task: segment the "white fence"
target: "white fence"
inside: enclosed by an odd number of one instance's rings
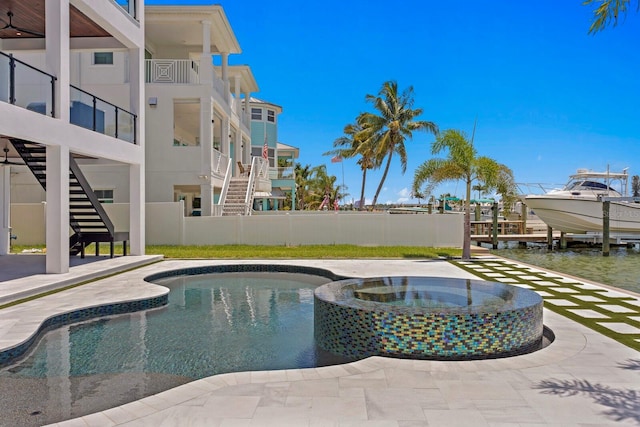
[[[181,245],[230,245],[235,244],[268,245],[352,244],[366,246],[390,246],[394,245],[436,247],[462,247],[463,216],[459,214],[399,214],[344,212],[288,212],[282,211],[277,214],[244,216],[210,217],[183,217],[184,210],[182,202],[170,203],[146,203],[146,244]],[[12,207],[12,232],[17,238],[13,243],[23,245],[44,244],[44,204],[14,205]],[[104,206],[118,231],[128,229],[128,204],[114,204]]]

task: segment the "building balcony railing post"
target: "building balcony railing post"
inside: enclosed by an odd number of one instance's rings
[[[9,56],[9,104],[15,105],[16,100],[15,93],[15,70],[16,66],[15,59],[11,53]]]

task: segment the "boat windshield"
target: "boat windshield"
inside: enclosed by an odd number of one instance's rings
[[[581,181],[575,181],[568,184],[566,189],[570,191],[573,190],[602,190],[607,191],[605,190],[615,191],[603,183],[594,181],[590,181],[586,180],[585,181],[579,180]]]

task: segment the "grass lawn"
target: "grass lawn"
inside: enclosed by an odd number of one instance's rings
[[[326,259],[343,259],[392,258],[405,259],[409,258],[426,259],[459,257],[462,249],[401,246],[382,246],[368,247],[352,245],[317,245],[295,246],[269,246],[235,245],[183,246],[155,245],[148,245],[146,249],[146,255],[163,254],[166,258],[187,259]],[[13,245],[10,252],[15,253],[35,250],[39,251],[43,250],[44,246],[25,246]],[[100,255],[109,255],[109,244],[100,244]],[[115,243],[114,248],[116,255],[122,255],[122,244]],[[85,251],[89,255],[95,253],[94,245],[89,245]]]

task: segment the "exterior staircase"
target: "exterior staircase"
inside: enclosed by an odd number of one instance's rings
[[[235,178],[231,178],[223,206],[222,216],[245,215],[247,211],[250,214],[252,206],[250,205],[248,210],[245,201],[247,190],[250,183],[250,177],[237,177]],[[250,203],[252,203],[251,199]]]
[[[70,226],[74,232],[70,237],[70,255],[80,254],[83,259],[85,255],[85,246],[95,242],[96,255],[99,255],[99,242],[110,242],[110,256],[114,257],[114,241],[123,241],[123,254],[127,255],[127,242],[129,238],[129,232],[115,232],[113,224],[106,213],[72,155],[70,153],[69,162],[69,208]],[[46,147],[38,143],[17,139],[10,139],[11,143],[46,192]]]

